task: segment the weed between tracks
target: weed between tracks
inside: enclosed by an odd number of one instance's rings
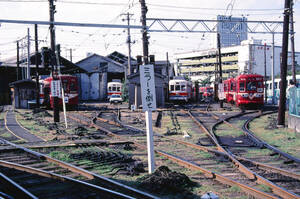
[[[147,153],[144,151],[127,151],[109,147],[101,147],[101,150],[93,147],[75,149],[68,148],[59,148],[54,151],[49,151],[45,150],[44,152],[49,154],[53,157],[80,166],[98,174],[100,174],[118,181],[125,184],[138,188],[139,182],[135,180],[141,177],[147,175],[147,172],[142,172],[137,175],[127,175],[121,171],[118,162],[114,165],[108,161],[106,162],[96,161],[95,153],[105,151],[106,154],[119,153],[125,155],[131,155],[132,157],[141,159],[145,167],[147,166]],[[188,190],[192,193],[184,193],[159,195],[159,197],[165,199],[198,198],[207,192],[211,191],[217,194],[222,198],[239,198],[237,199],[250,198],[244,193],[239,191],[235,188],[230,188],[229,186],[223,185],[214,180],[208,179],[198,171],[195,171],[184,168],[169,160],[167,160],[156,155],[155,158],[157,167],[164,165],[168,166],[173,171],[183,173],[190,177],[192,181],[198,182],[198,185]],[[191,137],[185,141],[196,143],[199,139],[207,136],[199,133],[199,129],[190,118],[178,113],[177,118],[180,122],[182,131],[186,131]],[[191,152],[191,156],[197,156],[209,161],[215,160],[214,156],[208,153],[196,150]],[[162,128],[155,128],[154,132],[165,133],[167,129],[165,125],[169,123],[171,129],[171,118],[163,117],[162,124]],[[74,129],[79,124],[73,123],[66,132],[68,134],[74,134]],[[176,150],[181,146],[170,144],[168,149],[176,154]],[[182,134],[171,136],[172,137],[182,139]],[[86,151],[89,151],[89,156],[80,156],[83,154],[87,155]],[[87,128],[89,133],[96,130]],[[39,132],[42,134],[50,133],[48,129],[47,132]],[[220,165],[214,169],[218,172]],[[29,125],[40,125],[34,123]],[[201,162],[205,165],[206,161]],[[75,158],[74,154],[79,156]],[[52,121],[51,117],[48,121]],[[214,162],[218,165],[218,161]],[[141,125],[138,122],[137,125]],[[163,119],[167,118],[166,121]]]

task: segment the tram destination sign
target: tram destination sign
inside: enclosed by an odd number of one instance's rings
[[[154,78],[155,80],[154,71],[154,66],[152,65],[141,65],[140,68],[140,77],[141,89],[142,99],[143,111],[151,111],[156,110],[156,98],[155,87],[155,83]]]

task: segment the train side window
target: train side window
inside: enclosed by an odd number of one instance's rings
[[[173,91],[174,91],[174,85],[170,85],[170,90]]]
[[[175,87],[175,91],[180,91],[180,85],[176,85]]]
[[[112,91],[112,88],[110,87],[107,88],[109,89],[107,90]]]
[[[245,90],[245,82],[240,82],[239,85],[239,91],[240,91],[244,92]]]
[[[181,86],[181,91],[186,91],[186,86],[184,85]]]
[[[117,87],[117,91],[121,91],[121,88],[119,87]]]
[[[231,81],[230,87],[230,91],[234,91],[235,87],[234,83],[232,82]]]

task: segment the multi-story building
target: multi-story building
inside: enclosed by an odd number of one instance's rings
[[[246,40],[241,42],[241,45],[226,47],[221,48],[221,52],[222,70],[223,78],[232,77],[242,73],[254,73],[264,75],[265,67],[266,64],[266,71],[267,77],[271,77],[272,65],[273,61],[272,56],[272,46],[263,44],[261,40],[255,40]],[[175,67],[176,75],[181,75],[190,77],[192,81],[200,81],[209,77],[214,80],[216,68],[218,69],[218,49],[214,48],[213,49],[196,51],[192,52],[179,54],[175,55],[176,62]],[[275,76],[280,74],[280,60],[282,48],[279,46],[274,46],[274,72]],[[296,67],[300,62],[300,52],[295,52]],[[288,71],[291,67],[291,62],[290,51],[289,53],[288,66],[289,64]]]

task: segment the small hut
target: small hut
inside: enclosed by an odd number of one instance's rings
[[[13,82],[9,84],[11,88],[12,94],[12,103],[14,107],[14,108],[21,109],[26,109],[30,108],[32,103],[34,102],[35,104],[36,96],[36,82],[29,79],[23,79],[25,80],[20,80]]]

